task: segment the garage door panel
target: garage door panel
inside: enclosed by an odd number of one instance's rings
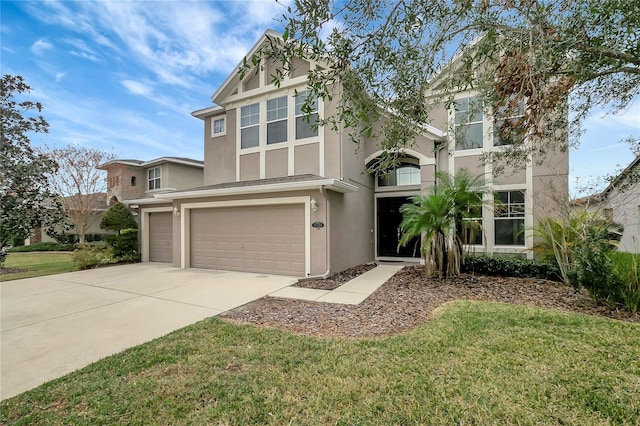
[[[245,271],[303,276],[305,271],[304,238],[304,207],[300,205],[288,205],[284,206],[271,206],[195,209],[191,210],[191,266],[196,267]],[[213,243],[213,248],[205,249],[202,245],[203,240]]]
[[[149,214],[149,261],[171,263],[173,259],[173,243],[172,239],[173,233],[173,221],[171,212],[154,212]]]

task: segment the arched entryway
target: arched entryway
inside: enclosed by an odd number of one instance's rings
[[[385,172],[377,173],[375,181],[375,222],[376,260],[407,260],[420,258],[420,238],[415,238],[403,247],[397,247],[401,236],[400,224],[402,220],[401,206],[411,202],[411,197],[420,194],[422,177],[421,170],[421,159],[410,155],[405,152],[395,168]],[[377,160],[377,156],[368,157],[368,167]],[[377,154],[382,155],[382,151]]]

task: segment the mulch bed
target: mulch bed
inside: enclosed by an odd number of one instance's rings
[[[364,273],[376,267],[376,263],[373,262],[353,267],[324,279],[305,279],[301,280],[293,286],[304,288],[326,290],[333,290],[339,287],[343,284]]]
[[[454,279],[443,280],[426,277],[421,266],[407,266],[396,274],[361,304],[356,306],[313,302],[269,297],[262,298],[221,315],[223,319],[238,323],[249,323],[286,330],[298,334],[322,337],[371,337],[397,334],[411,329],[428,320],[435,308],[449,301],[459,299],[482,300],[521,304],[608,317],[620,320],[640,323],[640,315],[633,315],[625,311],[618,311],[596,305],[586,291],[575,291],[572,287],[550,281],[530,279],[493,277],[464,274]]]

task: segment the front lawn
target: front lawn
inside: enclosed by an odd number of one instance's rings
[[[456,301],[439,308],[431,320],[406,333],[389,337],[365,339],[321,339],[247,325],[239,326],[212,318],[100,361],[0,404],[0,424],[207,424],[224,425],[441,424],[636,424],[640,416],[640,325],[580,314],[489,302]]]
[[[4,281],[48,275],[74,271],[75,266],[72,261],[71,253],[30,252],[29,252],[23,253],[10,253],[8,256],[4,266],[9,272],[0,274],[0,280]],[[21,271],[17,272],[11,272],[14,268]]]

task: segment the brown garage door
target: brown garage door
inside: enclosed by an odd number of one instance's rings
[[[305,234],[304,205],[286,205],[284,206],[267,206],[195,209],[191,210],[190,222],[191,236],[191,267],[300,276],[305,276]]]
[[[173,233],[172,216],[172,212],[156,212],[149,214],[149,261],[171,263],[173,259],[173,246],[172,239]]]

